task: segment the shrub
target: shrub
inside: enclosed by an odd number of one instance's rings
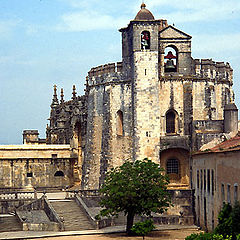
[[[224,237],[223,235],[211,233],[202,233],[198,234],[192,234],[184,239],[189,240],[231,240],[232,238],[232,236],[228,236]]]
[[[234,239],[238,239],[236,237],[239,233],[240,235],[240,204],[239,202],[235,202],[235,204],[232,210],[231,216],[232,218],[232,230],[234,238]]]
[[[153,220],[146,220],[142,222],[139,222],[135,223],[131,229],[132,233],[139,236],[143,236],[143,240],[145,235],[146,235],[154,229],[155,229],[155,227],[153,223]]]
[[[225,204],[224,202],[223,207],[218,216],[218,224],[214,231],[214,233],[223,235],[225,238],[228,235],[232,235],[232,207],[229,203]]]

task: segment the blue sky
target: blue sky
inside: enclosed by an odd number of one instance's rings
[[[117,29],[127,26],[128,22],[134,18],[138,11],[142,1],[136,0],[123,0],[119,1],[107,0],[0,0],[0,79],[1,83],[0,92],[0,144],[20,144],[22,140],[22,130],[27,129],[39,129],[40,137],[45,138],[45,130],[49,113],[54,83],[58,86],[58,92],[63,87],[66,100],[71,97],[72,85],[76,85],[78,94],[83,94],[85,79],[87,73],[91,67],[111,62],[121,61],[121,36]],[[145,0],[147,7],[157,19],[167,19],[169,24],[175,23],[175,27],[192,36],[192,57],[197,58],[211,58],[216,61],[229,62],[234,70],[234,87],[238,108],[240,104],[240,71],[239,67],[240,59],[240,0],[235,0]]]

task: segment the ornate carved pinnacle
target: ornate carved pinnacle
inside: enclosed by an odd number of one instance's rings
[[[64,92],[62,87],[61,90],[61,98],[60,102],[61,104],[64,103]]]
[[[72,99],[75,100],[76,100],[76,88],[74,84],[73,86]]]
[[[58,105],[59,104],[57,96],[57,87],[58,86],[54,85],[54,92],[51,106],[52,108]]]

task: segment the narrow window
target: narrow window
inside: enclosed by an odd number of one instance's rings
[[[197,170],[197,189],[199,189],[199,170]]]
[[[212,195],[214,195],[214,190],[215,186],[214,181],[214,170],[212,170],[212,180],[211,178],[212,182]]]
[[[123,136],[123,113],[120,109],[117,113],[117,135],[119,136]]]
[[[166,115],[166,132],[169,133],[174,133],[176,132],[175,125],[176,116],[174,112],[175,111],[169,111]]]
[[[209,194],[210,192],[210,171],[208,168],[207,173],[207,190]]]
[[[232,189],[230,189],[231,187],[229,183],[227,186],[227,202],[230,203],[231,203],[231,194],[230,190]]]
[[[168,159],[167,162],[167,174],[178,174],[179,172],[179,161],[176,159]]]
[[[63,177],[64,175],[65,174],[61,171],[57,171],[54,175],[55,176],[59,176]]]
[[[234,200],[235,202],[238,201],[238,185],[236,184],[234,184]]]
[[[32,177],[33,175],[33,173],[32,172],[28,172],[27,175],[27,177]]]
[[[206,191],[206,170],[204,168],[204,191]]]
[[[142,50],[149,49],[150,49],[150,33],[147,31],[143,31],[141,34],[141,48]]]
[[[221,186],[221,188],[222,202],[226,201],[225,200],[225,188],[223,183]]]

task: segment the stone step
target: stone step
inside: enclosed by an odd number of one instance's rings
[[[94,229],[84,212],[81,209],[74,200],[67,200],[55,201],[51,200],[50,202],[57,214],[64,219],[64,228],[66,231],[87,230]]]
[[[21,231],[22,229],[20,224],[16,216],[7,216],[1,217],[0,215],[0,232],[6,232],[17,231]]]

